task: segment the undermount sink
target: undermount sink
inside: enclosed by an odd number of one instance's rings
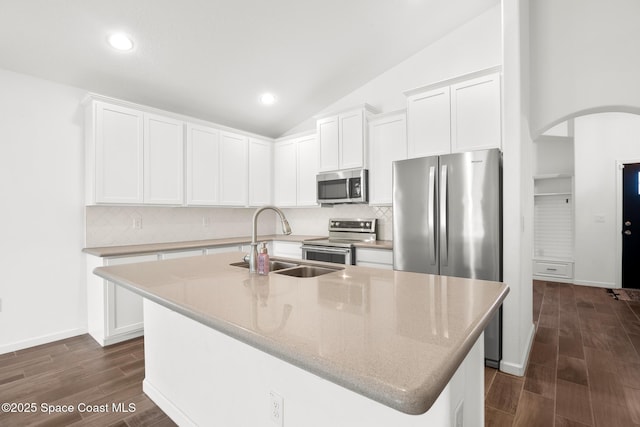
[[[298,267],[299,264],[280,261],[269,261],[270,271],[276,271],[284,269],[288,269],[294,267]],[[238,267],[249,268],[249,263],[245,261],[233,263],[229,265]]]
[[[330,268],[302,265],[294,268],[285,269],[277,272],[276,274],[286,275],[295,277],[304,278],[309,278],[331,273],[342,269],[338,268]]]
[[[315,266],[313,265],[307,265],[276,260],[269,260],[270,267],[270,271],[278,274],[301,278],[311,278],[341,270],[344,269],[339,267],[335,268]],[[249,263],[246,261],[242,261],[229,264],[236,267],[249,268]]]

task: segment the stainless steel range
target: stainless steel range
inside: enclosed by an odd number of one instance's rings
[[[329,220],[328,228],[329,234],[328,239],[306,241],[302,246],[302,251],[303,259],[337,263],[344,264],[355,265],[355,250],[354,243],[361,242],[375,241],[377,238],[377,218],[357,219],[333,218]]]

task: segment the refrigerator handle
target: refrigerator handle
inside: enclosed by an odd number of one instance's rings
[[[441,165],[440,190],[440,211],[439,215],[440,227],[440,253],[442,265],[447,266],[448,264],[448,226],[447,222],[448,218],[448,196],[447,165]]]
[[[428,228],[428,234],[430,238],[430,245],[431,265],[436,265],[436,243],[435,226],[436,186],[435,166],[431,166],[429,170],[428,197],[428,210],[427,214]]]

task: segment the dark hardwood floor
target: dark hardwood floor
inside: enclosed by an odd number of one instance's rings
[[[533,288],[534,319],[538,325],[525,377],[515,377],[485,367],[485,410],[487,426],[627,427],[640,426],[640,302],[615,300],[603,289],[535,281]],[[88,334],[72,338],[11,353],[0,355],[0,403],[14,404],[23,413],[0,411],[0,426],[172,426],[176,425],[141,391],[144,375],[144,344],[142,338],[102,348]],[[72,405],[74,412],[62,412],[63,405]],[[50,407],[54,413],[42,412]],[[131,412],[117,411],[123,407]]]
[[[0,415],[0,426],[119,426],[176,426],[142,391],[142,381],[144,377],[144,344],[141,338],[102,348],[87,334],[7,354],[0,355],[0,404],[13,403],[13,409],[21,412],[7,412],[4,404]]]
[[[526,373],[524,378],[507,375],[488,368],[485,369],[485,422],[487,426],[627,427],[640,426],[640,302],[615,300],[604,289],[549,282],[534,281],[533,290],[534,320],[538,325]]]

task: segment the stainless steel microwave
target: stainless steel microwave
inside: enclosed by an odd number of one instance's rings
[[[361,203],[368,203],[368,169],[353,169],[322,173],[317,175],[317,200],[319,204]]]

